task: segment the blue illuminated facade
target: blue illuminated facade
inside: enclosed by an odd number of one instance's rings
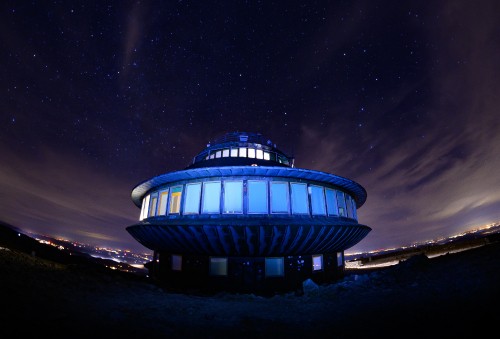
[[[344,251],[362,240],[372,229],[358,222],[357,209],[363,205],[367,197],[365,189],[354,181],[328,173],[294,167],[294,159],[278,149],[271,141],[256,133],[234,132],[218,138],[195,157],[190,165],[182,170],[159,175],[136,186],[132,192],[132,200],[141,209],[138,223],[126,229],[141,244],[154,251],[153,261],[147,264],[150,275],[173,287],[260,293],[294,290],[300,288],[303,281],[310,278],[317,283],[330,282],[342,276],[344,269]]]

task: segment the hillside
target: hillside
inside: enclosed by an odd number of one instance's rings
[[[107,336],[191,338],[256,338],[260,337],[289,338],[321,337],[356,338],[367,334],[373,337],[447,337],[466,334],[477,335],[488,333],[495,327],[496,315],[494,311],[500,301],[499,293],[500,279],[499,266],[500,242],[494,241],[481,247],[429,259],[424,255],[416,255],[394,266],[378,269],[347,272],[346,277],[335,283],[322,286],[306,285],[304,295],[281,294],[266,298],[250,294],[231,294],[201,295],[177,293],[162,288],[146,278],[132,274],[102,269],[93,265],[56,261],[3,245],[0,251],[0,297],[2,301],[0,337],[8,337],[47,333],[52,337],[103,337]]]

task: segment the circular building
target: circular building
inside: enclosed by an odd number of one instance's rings
[[[294,159],[278,149],[271,141],[256,133],[234,132],[220,137],[195,156],[191,164],[183,170],[162,174],[139,184],[132,191],[132,201],[141,209],[139,222],[125,229],[144,246],[154,251],[153,260],[146,264],[151,276],[172,287],[259,293],[299,290],[305,280],[310,279],[319,284],[332,281],[342,276],[344,269],[344,251],[359,242],[371,231],[370,227],[358,223],[357,209],[363,205],[367,196],[365,189],[353,180],[323,172],[294,167]]]

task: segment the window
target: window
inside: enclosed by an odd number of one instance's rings
[[[217,150],[219,151],[216,151],[215,156],[217,158],[221,158],[221,154],[222,154],[221,150]]]
[[[271,213],[288,213],[288,182],[270,182],[271,208]]]
[[[325,200],[323,187],[310,185],[312,186],[309,187],[309,191],[311,199],[311,211],[313,215],[326,215]]]
[[[167,203],[169,190],[167,189],[162,191],[159,194],[159,200],[158,211],[158,215],[166,215],[166,213]]]
[[[357,220],[357,210],[356,203],[354,199],[352,199],[351,202],[352,204],[353,218]]]
[[[307,185],[300,183],[291,183],[291,196],[292,214],[308,214],[309,211],[308,206]]]
[[[156,216],[157,209],[157,205],[158,195],[156,192],[151,198],[149,212],[149,217]]]
[[[223,149],[222,153],[222,157],[229,157],[229,149]]]
[[[337,266],[339,267],[343,266],[343,253],[341,252],[337,252]]]
[[[148,214],[149,204],[150,195],[144,196],[141,210],[140,220],[142,220],[147,217]]]
[[[223,209],[224,213],[243,213],[243,181],[224,181],[224,205]]]
[[[182,186],[176,186],[171,188],[170,202],[169,209],[169,213],[172,214],[180,213],[180,207],[182,192]]]
[[[284,258],[280,257],[275,257],[277,258],[265,258],[265,276],[268,277],[280,277],[284,276]]]
[[[254,148],[248,148],[248,157],[251,158],[255,158],[255,153],[256,153]]]
[[[268,210],[267,191],[267,181],[248,181],[248,213],[258,213],[267,214]]]
[[[201,183],[194,183],[190,184],[186,184],[186,195],[185,197],[183,213],[186,214],[197,214],[199,213],[199,209],[201,192]]]
[[[238,155],[238,149],[236,148],[231,148],[230,155],[232,157],[237,157]]]
[[[221,183],[219,180],[214,182],[204,182],[203,185],[202,211],[202,213],[220,213],[220,203]]]
[[[180,255],[173,255],[171,256],[172,264],[172,270],[179,271],[183,270],[182,269],[182,256]]]
[[[346,216],[346,209],[345,202],[344,193],[340,191],[338,191],[336,192],[337,196],[338,210],[340,216]]]
[[[266,160],[270,160],[270,153],[268,152],[263,152],[263,159]]]
[[[223,257],[211,257],[210,260],[210,275],[217,276],[227,276],[227,258]]]
[[[259,159],[263,159],[263,150],[259,149],[257,149],[256,152],[256,158]]]
[[[239,156],[242,157],[247,157],[247,149],[245,148],[239,148]]]
[[[338,215],[338,210],[337,201],[336,197],[335,190],[327,188],[325,189],[326,197],[326,201],[327,205],[328,215]]]
[[[350,219],[351,218],[353,217],[352,212],[352,200],[350,195],[346,194],[345,195],[346,201],[347,215]]]
[[[313,255],[312,258],[312,263],[313,271],[323,270],[323,256],[321,255]]]

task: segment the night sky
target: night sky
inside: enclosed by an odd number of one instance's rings
[[[167,172],[184,169],[209,141],[229,131],[260,132],[285,152],[294,156],[296,167],[323,171],[355,180],[367,190],[368,199],[358,212],[359,222],[373,228],[366,238],[346,252],[375,250],[453,235],[500,219],[500,1],[183,1],[2,1],[0,5],[0,92],[0,220],[28,231],[100,246],[147,251],[124,230],[138,221],[140,211],[131,201],[131,191],[138,183]]]

